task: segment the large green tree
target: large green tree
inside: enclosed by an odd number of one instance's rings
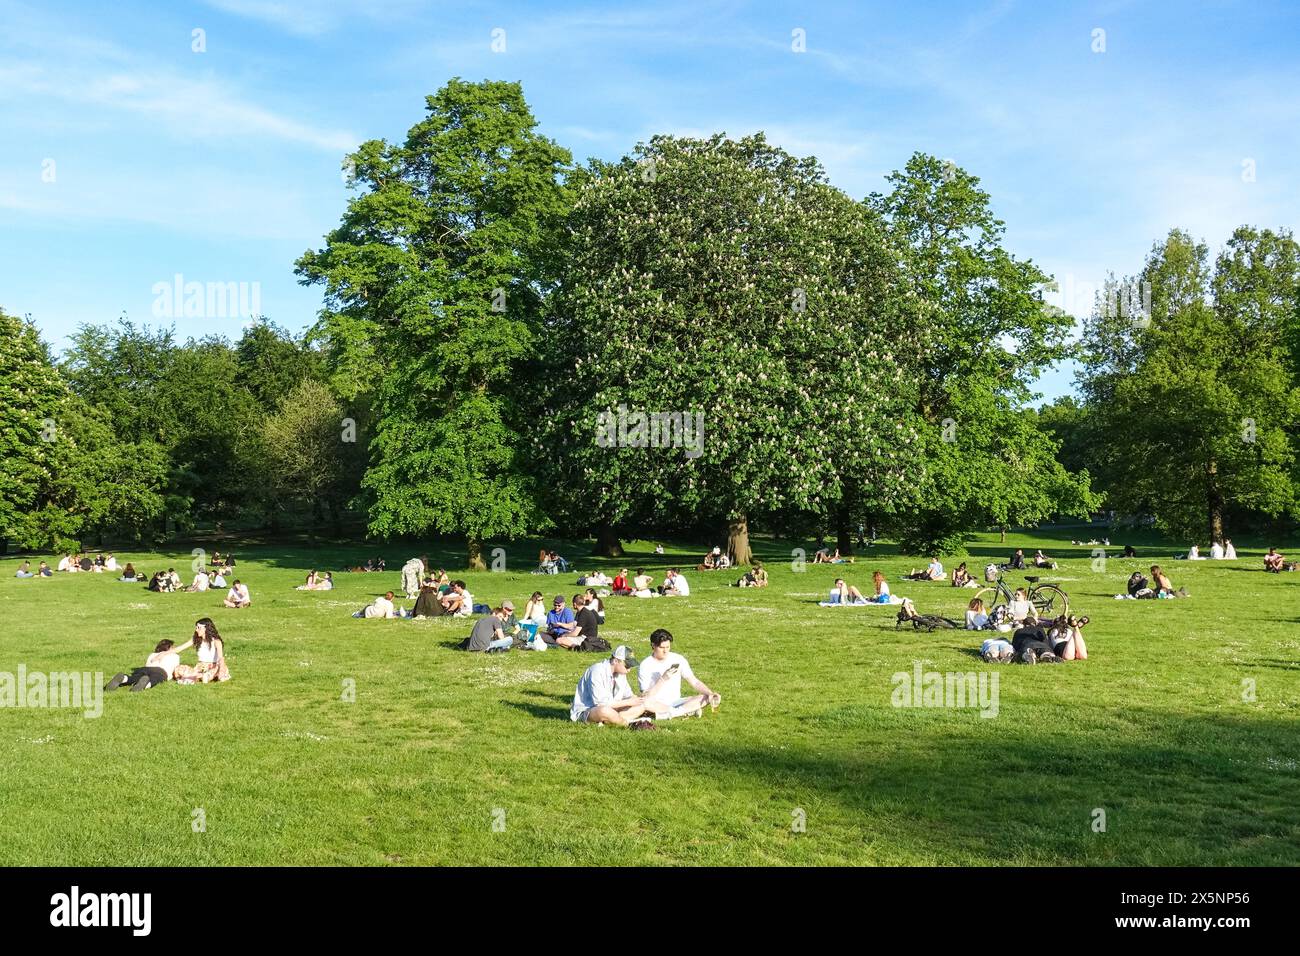
[[[990,198],[973,175],[951,163],[918,153],[888,179],[891,191],[870,196],[866,202],[885,219],[902,259],[925,356],[917,383],[917,405],[927,465],[918,506],[894,512],[885,520],[909,551],[958,550],[966,532],[975,527],[1034,523],[1057,514],[1086,514],[1099,500],[1090,490],[1087,473],[1069,474],[1056,459],[1057,444],[1027,407],[1033,396],[1032,383],[1045,368],[1068,355],[1067,336],[1073,320],[1043,301],[1042,291],[1049,279],[1030,261],[1017,259],[1002,246],[1005,225],[993,215]]]
[[[795,508],[825,513],[843,497],[847,476],[857,477],[863,498],[884,503],[903,491],[912,433],[907,426],[911,378],[899,357],[913,342],[900,334],[897,270],[878,217],[829,185],[817,160],[794,158],[757,135],[736,141],[719,134],[707,139],[657,136],[615,165],[595,164],[583,179],[573,218],[572,258],[554,320],[555,344],[544,376],[550,387],[550,428],[540,435],[537,456],[559,470],[555,482],[576,492],[574,505],[607,525],[695,516],[727,523],[729,552],[738,563],[751,560],[747,525],[756,516]]]
[[[481,548],[486,536],[523,534],[541,520],[523,449],[520,368],[535,347],[547,295],[558,281],[557,236],[571,203],[564,179],[571,155],[539,132],[518,83],[454,81],[427,99],[427,117],[411,128],[404,143],[369,140],[352,155],[357,192],[322,250],[306,252],[297,263],[302,282],[322,284],[326,302],[313,336],[325,342],[334,386],[341,398],[372,397],[375,415],[365,486],[372,532],[379,534],[459,533],[467,538],[470,567],[483,567]]]
[[[1150,313],[1126,314],[1110,295],[1100,300],[1083,336],[1085,361],[1080,382],[1105,442],[1095,443],[1110,503],[1128,514],[1151,514],[1163,529],[1182,536],[1224,539],[1226,512],[1253,512],[1267,516],[1296,512],[1295,456],[1300,394],[1289,343],[1295,329],[1297,290],[1300,286],[1300,250],[1289,233],[1238,228],[1212,266],[1207,245],[1176,229],[1155,245],[1141,274],[1118,284],[1123,298],[1150,299]]]

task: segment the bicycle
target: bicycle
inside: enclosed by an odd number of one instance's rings
[[[1025,580],[1029,583],[1027,596],[1039,620],[1049,620],[1068,612],[1069,595],[1058,585],[1049,583],[1040,583],[1041,577],[1037,575],[1024,575]],[[993,584],[978,591],[975,596],[985,601],[987,613],[991,614],[994,608],[1001,604],[1010,604],[1014,596],[1014,591],[1004,582],[1001,571]],[[991,601],[985,597],[992,591]]]

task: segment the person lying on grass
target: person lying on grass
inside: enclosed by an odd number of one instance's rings
[[[943,565],[935,555],[925,570],[920,570],[912,569],[905,578],[911,580],[934,581],[941,581],[945,575]]]
[[[577,684],[570,714],[571,721],[578,723],[610,724],[617,726],[626,726],[647,712],[642,697],[634,696],[627,680],[629,670],[639,665],[628,646],[619,645],[606,660],[599,661],[588,667]]]
[[[652,650],[650,658],[640,662],[638,669],[638,682],[646,708],[657,717],[666,719],[697,714],[707,703],[716,709],[722,698],[696,677],[685,657],[672,651],[673,635],[661,627],[650,634]],[[684,678],[697,693],[691,697],[681,697],[681,683]]]
[[[388,591],[382,596],[376,598],[374,602],[363,609],[353,614],[353,618],[397,618],[399,614],[394,604],[394,591]]]
[[[225,607],[234,608],[248,608],[251,604],[251,596],[248,587],[239,580],[237,578],[228,592],[227,596],[223,603]]]
[[[136,668],[129,674],[123,672],[113,676],[105,687],[106,692],[128,685],[133,692],[139,692],[170,680],[180,663],[180,652],[191,646],[193,639],[177,647],[172,640],[162,640],[157,644],[153,653],[148,656],[144,665]]]
[[[211,618],[203,618],[196,622],[194,634],[189,642],[197,650],[198,662],[196,666],[180,664],[174,669],[173,680],[178,683],[187,684],[195,684],[227,681],[231,679],[224,653],[224,642]]]
[[[1034,559],[1034,564],[1036,568],[1051,569],[1056,569],[1058,564],[1041,550],[1037,550]]]

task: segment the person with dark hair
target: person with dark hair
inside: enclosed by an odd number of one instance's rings
[[[567,648],[579,647],[583,639],[580,626],[577,624],[574,612],[565,606],[565,600],[562,595],[555,595],[552,609],[547,615],[544,636],[545,643]]]
[[[1124,547],[1122,556],[1125,558],[1131,558],[1136,557],[1136,550],[1132,545],[1126,544]]]
[[[643,699],[633,695],[626,676],[638,663],[628,647],[621,645],[615,648],[608,659],[599,661],[587,668],[577,685],[570,713],[571,721],[578,723],[605,723],[619,726],[644,727],[653,728],[653,724],[638,719],[646,712]]]
[[[578,632],[584,642],[588,638],[597,638],[599,634],[600,619],[591,605],[591,601],[586,594],[577,594],[572,597],[575,610],[574,620],[578,627]]]
[[[503,622],[507,614],[502,607],[497,607],[474,623],[470,636],[460,645],[464,650],[480,652],[508,651],[512,645],[512,639],[504,633]]]
[[[415,604],[412,609],[412,617],[419,619],[423,618],[444,616],[446,612],[440,600],[440,594],[438,586],[432,576],[426,576],[422,581]]]
[[[235,579],[223,603],[226,607],[233,608],[248,608],[251,604],[251,596],[248,587],[242,583],[239,579]]]
[[[639,685],[647,710],[664,719],[698,714],[707,703],[716,708],[722,698],[696,677],[685,657],[672,651],[673,635],[661,627],[650,634],[651,656],[640,663],[637,669]],[[681,683],[684,678],[696,692],[695,696],[681,697]]]
[[[179,683],[191,684],[229,681],[231,676],[229,672],[224,651],[224,642],[211,618],[205,617],[196,622],[194,634],[191,641],[197,652],[198,664],[193,667],[182,664],[176,668],[174,679]]]
[[[1025,559],[1023,549],[1017,548],[1010,558],[1006,566],[1009,570],[1025,570]]]
[[[472,596],[463,580],[451,581],[451,590],[441,597],[439,601],[443,609],[443,615],[448,616],[468,617],[472,614],[473,600]]]
[[[136,668],[129,674],[122,672],[115,675],[105,687],[106,692],[128,685],[133,692],[139,692],[161,683],[171,680],[176,670],[180,665],[180,652],[188,648],[193,643],[192,639],[177,647],[172,640],[162,640],[156,645],[154,653],[148,656],[144,665]]]
[[[14,576],[17,578],[33,578],[37,575],[30,570],[30,561],[24,561]]]
[[[602,600],[594,588],[588,587],[585,591],[585,607],[593,611],[601,624],[605,623],[605,607]]]
[[[135,582],[140,579],[140,575],[138,575],[132,563],[128,562],[121,577],[117,580],[128,582]]]

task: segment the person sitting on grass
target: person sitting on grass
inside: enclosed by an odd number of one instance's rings
[[[172,640],[162,640],[157,644],[153,653],[148,656],[144,665],[136,668],[129,674],[123,672],[113,676],[105,687],[106,692],[128,685],[131,691],[138,692],[171,680],[180,662],[180,652],[188,648],[193,643],[193,639],[177,647]]]
[[[296,590],[315,590],[319,580],[317,571],[313,568],[306,577],[304,584],[297,587]]]
[[[210,585],[214,588],[220,588],[227,587],[228,583],[223,570],[218,568],[214,570]]]
[[[178,683],[189,684],[223,682],[231,679],[224,653],[224,643],[214,622],[209,618],[203,618],[196,622],[194,634],[191,641],[197,652],[198,664],[193,667],[182,664],[176,668],[172,678]]]
[[[34,578],[36,575],[30,570],[30,561],[24,561],[17,571],[14,577],[23,579]]]
[[[541,591],[534,591],[526,603],[522,620],[526,623],[532,623],[541,626],[546,624],[547,612]]]
[[[1224,539],[1224,551],[1223,560],[1237,560],[1237,554],[1234,546],[1230,539]]]
[[[658,718],[667,719],[698,714],[707,703],[716,708],[722,698],[696,677],[685,657],[672,651],[673,635],[661,627],[650,634],[651,658],[641,661],[638,667],[638,683],[647,708]],[[681,697],[681,683],[684,678],[697,693],[691,697]]]
[[[601,624],[605,623],[605,608],[603,601],[594,588],[588,587],[584,593],[584,603],[586,607],[592,610]]]
[[[503,607],[496,607],[492,611],[475,622],[470,635],[461,645],[461,649],[470,651],[487,653],[509,650],[514,642],[505,632],[504,623],[507,614]]]
[[[57,566],[57,570],[61,572],[74,570],[74,567],[71,554],[65,553],[58,563]]]
[[[1025,559],[1023,549],[1017,548],[1010,557],[1005,567],[1012,570],[1025,570]]]
[[[909,580],[930,581],[939,581],[945,576],[943,566],[937,556],[933,556],[927,568],[922,570],[912,569],[904,577]]]
[[[660,590],[660,594],[664,596],[690,596],[689,584],[678,568],[669,568],[664,583]]]
[[[630,596],[632,592],[629,579],[629,572],[627,568],[623,568],[614,578],[611,587],[611,591],[613,595],[622,596]]]
[[[977,597],[971,600],[965,614],[965,626],[967,630],[982,630],[987,626],[989,618],[983,600]]]
[[[38,568],[37,577],[48,578],[53,576],[53,572],[47,562],[41,561]]]
[[[440,592],[432,577],[426,576],[422,581],[415,604],[412,608],[412,617],[418,619],[445,616],[440,599]]]
[[[637,569],[637,573],[633,579],[633,585],[632,596],[647,598],[657,596],[657,592],[652,590],[653,580],[652,576],[644,573],[643,569]]]
[[[978,583],[969,572],[966,562],[961,562],[953,571],[951,577],[951,586],[959,588],[978,587]]]
[[[859,605],[864,605],[869,602],[855,586],[848,585],[843,578],[837,578],[829,594],[828,600],[822,606]]]
[[[583,638],[580,627],[576,622],[574,611],[565,606],[565,600],[562,595],[555,595],[552,610],[547,614],[544,638],[546,643],[565,648],[571,649],[581,645]]]
[[[1217,540],[1213,540],[1211,544],[1210,555],[1210,560],[1223,560],[1225,556],[1225,550],[1223,544]]]
[[[178,572],[173,567],[168,569],[167,575],[170,580],[172,591],[178,591],[183,589],[183,582]]]
[[[376,598],[373,603],[353,614],[353,618],[399,618],[399,613],[394,604],[394,592],[388,591],[383,595]]]
[[[154,572],[146,588],[150,591],[158,593],[166,593],[173,590],[170,578],[165,571]]]
[[[704,557],[702,561],[697,566],[697,571],[709,571],[717,569],[716,559],[713,553],[709,552]]]
[[[239,579],[235,579],[223,603],[227,608],[248,608],[251,604],[251,596],[248,587],[242,583]]]
[[[874,593],[872,597],[868,599],[870,603],[883,604],[890,604],[892,600],[890,589],[884,574],[877,569],[872,576]]]
[[[438,600],[443,609],[443,615],[448,616],[467,617],[472,614],[473,602],[472,594],[468,591],[466,583],[462,580],[451,581],[451,589]]]
[[[641,717],[646,710],[643,698],[634,696],[627,680],[629,670],[638,666],[638,662],[628,647],[621,645],[613,651],[608,659],[592,664],[584,673],[578,683],[571,707],[570,718],[574,723],[589,723],[625,726]],[[645,722],[639,722],[633,726],[646,726]]]
[[[1280,573],[1283,569],[1285,562],[1285,557],[1274,548],[1270,547],[1264,558],[1264,564],[1266,572],[1276,573]]]
[[[1009,605],[1009,613],[1011,622],[1017,626],[1037,623],[1037,613],[1024,588],[1017,588]]]
[[[122,574],[118,580],[128,582],[135,582],[142,579],[142,575],[138,575],[132,563],[128,562]]]
[[[319,579],[315,589],[327,591],[333,589],[332,572],[327,571],[322,578]]]
[[[1152,586],[1157,598],[1170,598],[1187,597],[1188,593],[1185,587],[1175,590],[1169,578],[1158,565],[1153,565],[1150,570]]]
[[[597,570],[589,573],[577,582],[580,585],[594,587],[608,587],[611,583],[609,578],[601,571]]]
[[[1155,595],[1149,586],[1149,582],[1145,575],[1139,570],[1135,570],[1130,576],[1127,582],[1126,589],[1128,597],[1135,599],[1153,598]]]
[[[574,620],[578,627],[577,635],[581,638],[580,643],[584,643],[587,638],[598,638],[601,620],[591,605],[591,601],[586,594],[574,594],[573,599],[573,606],[575,610]]]
[[[752,562],[750,570],[738,580],[737,587],[751,587],[762,588],[768,586],[768,575],[766,570],[758,560]]]
[[[1125,544],[1122,555],[1125,558],[1132,558],[1136,557],[1136,549],[1131,545]]]
[[[1057,568],[1057,563],[1046,555],[1041,550],[1037,550],[1034,559],[1034,564],[1036,568],[1053,570]]]
[[[192,593],[199,593],[206,592],[210,586],[210,581],[207,571],[199,570],[196,574],[192,585],[185,590]]]

